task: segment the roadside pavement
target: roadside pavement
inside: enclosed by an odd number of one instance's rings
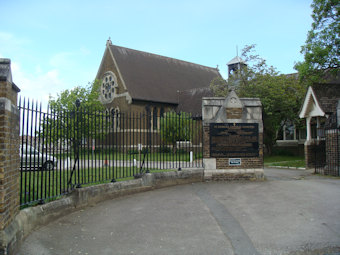
[[[208,254],[291,254],[340,254],[340,179],[313,175],[308,171],[265,168],[266,182],[210,182],[176,186],[127,196],[103,202],[63,217],[37,230],[27,237],[17,254],[37,255],[72,254]]]

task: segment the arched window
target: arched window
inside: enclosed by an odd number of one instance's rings
[[[106,109],[104,113],[105,118],[106,122],[109,122],[110,120],[110,113],[109,109]]]
[[[114,108],[116,109],[112,108],[111,109],[111,117],[113,121],[113,129],[116,130],[120,128],[120,112],[119,107]]]

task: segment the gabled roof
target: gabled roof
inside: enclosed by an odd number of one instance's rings
[[[330,116],[336,113],[338,101],[340,100],[340,71],[338,68],[336,74],[330,70],[324,71],[324,74],[320,83],[316,83],[309,87],[306,94],[299,116],[301,118],[311,117],[318,116]]]
[[[314,117],[319,116],[325,116],[325,112],[322,109],[314,92],[312,87],[310,86],[307,91],[302,108],[299,115],[300,118]]]
[[[197,88],[207,88],[212,80],[217,77],[221,77],[217,69],[163,56],[135,50],[110,44],[108,45],[129,93],[133,100],[141,100],[174,104],[178,104],[178,91],[182,91]]]
[[[326,84],[317,84],[313,85],[313,91],[314,91],[321,108],[326,114],[328,113],[332,113],[336,112],[337,103],[340,98],[340,83],[328,84],[330,83]]]
[[[325,116],[325,113],[329,115],[336,112],[337,104],[340,98],[340,84],[316,84],[309,87],[307,91],[303,105],[299,115],[300,118],[305,118],[309,116],[313,117],[316,116]]]
[[[240,63],[245,64],[246,64],[243,59],[238,56],[235,57],[226,64],[229,65]]]

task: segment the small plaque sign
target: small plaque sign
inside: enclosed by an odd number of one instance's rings
[[[240,166],[241,164],[241,158],[230,158],[229,161],[229,166]]]
[[[231,158],[258,157],[259,155],[259,140],[258,123],[210,123],[210,156],[218,158],[224,157]]]

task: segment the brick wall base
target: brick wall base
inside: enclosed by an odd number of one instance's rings
[[[315,167],[314,162],[315,158],[314,160],[314,152],[312,146],[313,145],[305,145],[304,149],[305,153],[305,162],[306,168],[313,168]]]
[[[260,168],[256,169],[227,169],[205,170],[204,173],[204,180],[207,181],[250,181],[248,180],[255,181],[261,181],[265,179],[263,168]]]

